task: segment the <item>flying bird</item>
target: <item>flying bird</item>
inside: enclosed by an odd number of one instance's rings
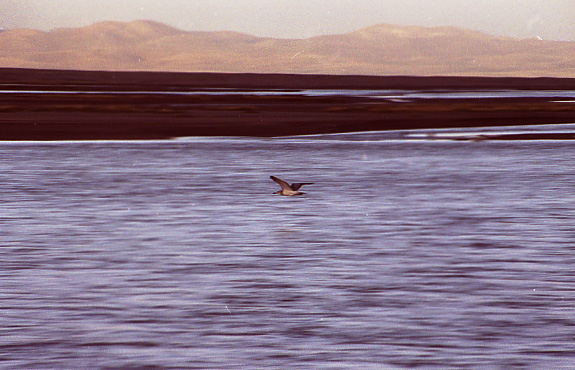
[[[297,191],[304,185],[310,185],[314,183],[292,183],[291,185],[284,181],[274,176],[270,176],[271,179],[280,185],[282,189],[281,190],[274,193],[272,194],[277,194],[285,196],[292,196],[301,195],[305,194],[305,193]]]

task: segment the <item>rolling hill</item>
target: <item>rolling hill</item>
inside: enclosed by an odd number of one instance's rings
[[[179,30],[160,23],[149,21],[136,21],[128,23],[104,22],[80,28],[56,29],[48,32],[26,29],[19,29],[0,32],[0,67],[23,68],[124,71],[236,72],[356,75],[441,75],[450,76],[575,77],[575,42],[565,42],[497,37],[478,32],[450,27],[429,28],[410,26],[377,25],[345,34],[315,37],[306,39],[283,39],[259,37],[233,32],[191,32]]]

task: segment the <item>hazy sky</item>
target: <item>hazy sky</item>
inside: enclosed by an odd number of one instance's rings
[[[126,21],[140,19],[150,19],[162,22],[187,30],[232,30],[256,35],[286,38],[300,38],[323,34],[343,33],[379,23],[432,26],[449,25],[483,31],[491,34],[525,38],[538,36],[544,39],[563,40],[575,40],[575,0],[168,0],[99,0],[95,1],[77,0],[0,0],[0,28],[6,29],[21,28],[32,28],[46,30],[61,27],[78,27],[105,20]]]

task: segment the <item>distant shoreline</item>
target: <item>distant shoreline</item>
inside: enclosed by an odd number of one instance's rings
[[[575,90],[575,78],[543,77],[500,77],[436,76],[381,76],[359,75],[323,75],[319,74],[239,73],[181,72],[135,72],[60,70],[5,68],[0,68],[0,84],[13,84],[59,86],[73,86],[78,87],[96,85],[106,86],[111,89],[124,89],[128,87],[146,87],[153,86],[160,89],[195,88],[224,88],[251,89],[256,88],[279,89],[443,89],[506,89],[529,90]]]
[[[19,69],[0,69],[0,98],[0,140],[60,140],[165,139],[189,136],[243,136],[266,137],[349,132],[431,128],[529,125],[537,124],[575,123],[575,104],[542,98],[450,99],[428,99],[403,102],[348,95],[327,97],[295,95],[238,95],[237,91],[267,90],[337,89],[346,90],[362,89],[369,90],[575,90],[575,79],[567,78],[429,77],[391,76],[340,76],[318,75],[141,72],[109,72]],[[181,94],[177,92],[197,91],[203,89],[218,89],[219,95]],[[33,90],[50,92],[38,94],[25,93]]]

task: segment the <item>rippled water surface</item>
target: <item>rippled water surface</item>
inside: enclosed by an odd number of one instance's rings
[[[186,141],[73,143],[0,143],[0,369],[572,369],[575,365],[575,150],[574,142],[471,142],[382,140],[332,136],[321,139],[191,139]],[[286,197],[271,194],[280,188],[268,178],[272,174],[291,181],[316,183],[304,186],[305,197]]]

